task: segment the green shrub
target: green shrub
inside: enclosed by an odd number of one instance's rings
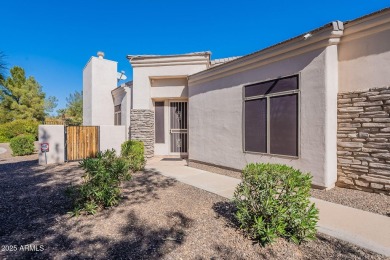
[[[135,172],[144,169],[145,164],[146,162],[144,158],[144,145],[142,141],[131,140],[124,142],[121,146],[121,156],[127,159],[128,159],[130,165],[130,169]]]
[[[38,134],[38,128],[39,122],[32,120],[25,120],[19,119],[21,120],[17,120],[3,124],[0,125],[0,142],[9,142],[11,139],[20,135],[31,135],[33,136],[35,140],[37,140]]]
[[[273,242],[276,237],[283,237],[297,243],[315,238],[316,232],[316,226],[318,219],[318,209],[309,200],[311,184],[311,176],[293,168],[285,165],[275,164],[248,164],[242,173],[242,183],[239,184],[234,194],[234,202],[237,208],[236,217],[241,227],[253,238],[257,240],[264,245],[268,243]]]
[[[73,215],[79,215],[80,213],[91,214],[95,214],[100,209],[104,207],[111,207],[116,205],[119,203],[121,191],[119,187],[122,181],[131,179],[128,162],[126,159],[116,156],[115,150],[107,150],[104,152],[99,152],[96,158],[88,158],[81,161],[80,166],[85,170],[85,174],[83,177],[83,184],[72,192],[74,199],[74,206]]]
[[[9,142],[9,140],[3,136],[0,136],[0,143],[5,143]]]
[[[10,146],[12,150],[12,154],[13,156],[17,156],[28,155],[33,153],[35,149],[34,144],[35,139],[34,136],[30,135],[21,135],[11,139],[10,144]]]

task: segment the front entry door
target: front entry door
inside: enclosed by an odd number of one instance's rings
[[[171,153],[175,154],[179,153],[182,154],[186,154],[188,150],[188,131],[187,102],[179,101],[181,102],[170,102],[170,149]]]

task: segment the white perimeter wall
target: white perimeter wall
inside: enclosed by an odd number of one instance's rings
[[[65,159],[65,144],[64,125],[39,125],[38,129],[38,133],[39,143],[49,143],[49,152],[47,152],[47,164],[59,163],[63,163]],[[39,164],[46,164],[45,158],[45,154],[39,149]]]
[[[203,83],[192,83],[190,77],[189,90],[189,159],[196,160],[237,169],[242,169],[250,162],[279,163],[286,164],[300,169],[313,175],[313,184],[324,187],[333,187],[337,177],[336,139],[337,107],[337,46],[333,45],[320,50],[314,51],[246,71],[241,72]],[[243,86],[252,83],[289,75],[300,73],[300,154],[299,159],[290,159],[274,156],[245,153],[243,151]]]
[[[100,151],[104,151],[108,149],[111,150],[111,149],[115,149],[117,153],[117,155],[120,155],[121,148],[121,144],[125,142],[126,140],[126,128],[123,124],[123,126],[101,125],[99,130],[100,134]]]
[[[38,130],[39,132],[39,143],[49,143],[49,151],[47,154],[47,164],[62,163],[65,161],[65,144],[64,125],[40,125]],[[99,130],[100,136],[100,151],[104,151],[108,149],[115,149],[118,155],[120,154],[121,144],[126,141],[126,126],[101,125]],[[45,155],[39,150],[39,164],[43,165],[46,164],[45,159]]]

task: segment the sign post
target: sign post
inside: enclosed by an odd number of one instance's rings
[[[42,150],[40,151],[45,153],[45,159],[46,165],[47,163],[47,155],[46,153],[49,152],[49,143],[41,143],[40,145],[41,149]]]

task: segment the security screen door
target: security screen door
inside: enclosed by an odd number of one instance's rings
[[[188,147],[188,131],[187,127],[188,123],[187,110],[187,102],[181,102],[170,102],[170,149],[171,153],[187,153]]]

